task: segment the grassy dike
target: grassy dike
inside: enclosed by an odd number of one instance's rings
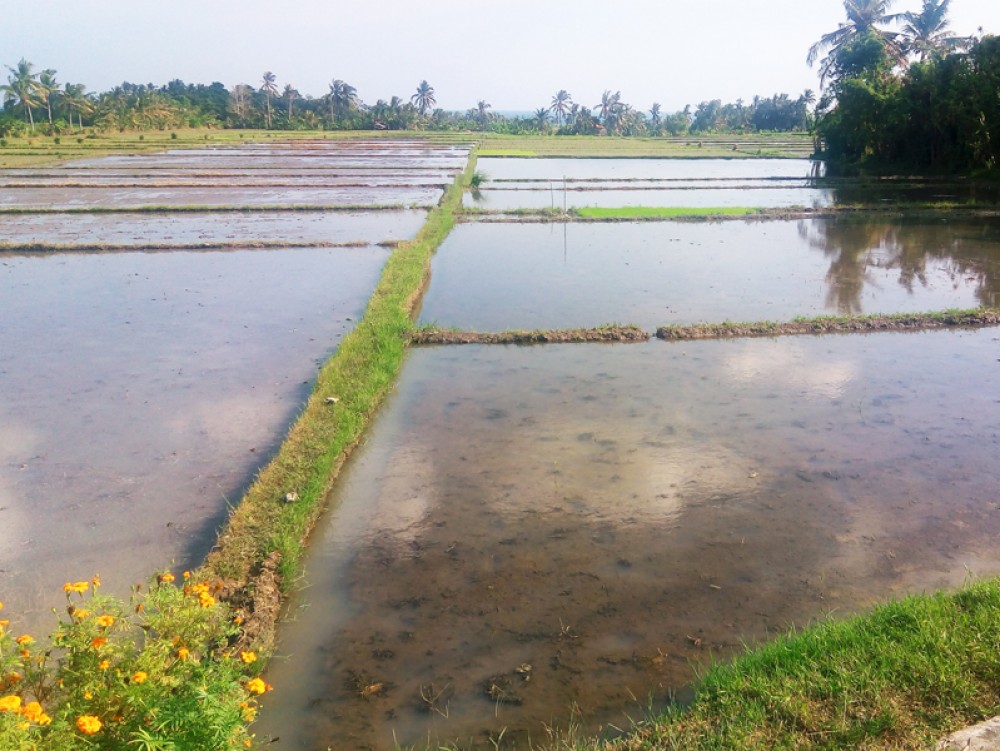
[[[199,574],[224,581],[224,598],[247,614],[243,624],[244,641],[266,652],[272,647],[282,592],[300,571],[305,541],[324,507],[326,496],[344,463],[397,378],[402,367],[415,306],[429,278],[430,257],[454,226],[464,190],[475,168],[474,150],[464,175],[455,179],[414,240],[399,244],[388,260],[362,319],[320,371],[312,395],[273,460],[263,468],[231,516]]]
[[[885,749],[931,749],[937,739],[954,730],[1000,713],[1000,579],[966,586],[957,593],[912,597],[878,607],[872,613],[842,621],[832,620],[766,644],[725,665],[716,665],[700,678],[694,703],[643,723],[624,738],[606,742],[566,739],[557,744],[560,749],[619,751],[666,749],[701,751],[729,749]]]

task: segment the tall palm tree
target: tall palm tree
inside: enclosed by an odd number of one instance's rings
[[[63,91],[61,97],[69,114],[70,126],[72,123],[74,110],[78,117],[79,126],[82,130],[82,114],[86,113],[88,114],[93,111],[93,106],[90,100],[85,93],[85,86],[82,84],[74,84],[66,83]]]
[[[548,129],[549,119],[548,121],[549,108],[545,108],[543,107],[536,110],[534,114],[534,121],[537,128],[541,133],[545,133]]]
[[[920,13],[907,12],[901,15],[904,22],[902,29],[903,44],[908,52],[919,55],[921,63],[929,57],[941,55],[954,51],[960,51],[969,48],[971,42],[969,38],[955,36],[948,31],[949,23],[947,16],[951,0],[923,0],[923,6]]]
[[[658,132],[662,121],[662,107],[658,102],[654,102],[650,109],[650,122],[654,133]]]
[[[53,69],[46,69],[39,74],[37,84],[38,101],[46,107],[48,120],[51,126],[53,121],[52,106],[52,100],[61,93],[58,82],[55,77],[56,71]]]
[[[425,115],[427,110],[431,108],[436,104],[435,91],[426,80],[422,80],[418,86],[415,93],[411,98],[411,101],[418,110],[421,116]]]
[[[287,83],[283,91],[283,97],[287,103],[287,117],[290,124],[293,116],[293,101],[298,98],[300,98],[300,93],[290,84]]]
[[[811,67],[826,50],[826,56],[820,61],[821,85],[827,80],[832,72],[839,52],[852,43],[870,33],[875,33],[882,41],[890,55],[901,63],[906,59],[896,40],[899,34],[880,28],[880,26],[898,21],[903,15],[888,13],[889,9],[895,0],[844,0],[843,3],[848,20],[835,30],[824,35],[810,47],[807,57],[807,62]]]
[[[271,111],[270,98],[278,96],[278,90],[276,84],[276,76],[270,71],[266,71],[262,78],[261,92],[265,94],[266,104],[266,116],[267,128],[271,129]]]
[[[552,99],[549,109],[556,117],[558,125],[561,127],[572,105],[572,99],[569,93],[565,90],[560,90]]]
[[[492,105],[485,100],[479,100],[477,104],[476,115],[478,121],[482,129],[485,130],[487,124],[492,117],[492,113],[488,112],[491,109]]]
[[[594,109],[598,110],[598,117],[606,123],[610,119],[614,119],[621,106],[621,94],[619,90],[613,94],[608,89],[603,92],[601,102],[595,105]]]
[[[3,91],[5,104],[15,104],[24,108],[26,121],[30,124],[31,129],[34,130],[34,121],[31,107],[38,104],[37,91],[38,84],[35,75],[32,71],[34,65],[22,58],[16,67],[7,66],[10,73],[8,77],[8,84],[0,86],[0,91]]]
[[[339,79],[333,79],[329,85],[329,92],[328,96],[331,120],[334,120],[338,115],[342,116],[357,106],[357,92],[356,88]]]

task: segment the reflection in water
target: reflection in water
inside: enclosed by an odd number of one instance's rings
[[[800,236],[831,259],[826,278],[829,285],[826,299],[827,307],[844,314],[865,312],[862,299],[867,287],[878,284],[872,273],[875,269],[898,270],[898,284],[912,296],[917,286],[927,288],[933,284],[933,276],[943,277],[955,288],[973,286],[979,305],[995,307],[1000,299],[1000,224],[996,219],[966,220],[962,221],[902,220],[887,222],[882,219],[828,217],[821,221],[805,220],[798,223]]]
[[[663,324],[755,320],[786,320],[794,317],[846,312],[909,312],[996,305],[1000,267],[1000,220],[967,218],[945,222],[930,219],[914,222],[819,217],[800,221],[644,222],[601,224],[467,224],[456,227],[433,259],[434,280],[424,300],[421,321],[482,331],[593,326],[614,322],[633,323],[652,329]]]
[[[545,741],[547,727],[564,727],[572,714],[587,732],[622,726],[690,683],[695,665],[734,654],[742,644],[831,613],[855,612],[891,595],[959,583],[967,575],[1000,571],[994,489],[998,480],[995,395],[977,386],[997,376],[995,331],[582,347],[433,349],[413,351],[396,393],[346,474],[329,521],[317,534],[307,567],[309,586],[292,606],[297,615],[283,630],[279,657],[269,666],[269,680],[280,689],[268,697],[259,736],[281,736],[275,748],[393,748],[458,740],[459,747],[490,748],[502,733],[502,747],[524,748]],[[898,361],[919,372],[920,379],[900,380]]]

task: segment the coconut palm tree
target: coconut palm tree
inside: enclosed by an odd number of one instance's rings
[[[348,112],[356,107],[358,101],[356,88],[339,79],[333,79],[329,85],[328,101],[329,101],[331,121],[335,119],[338,115],[342,117]]]
[[[0,86],[0,91],[3,91],[5,106],[9,104],[20,106],[24,108],[26,121],[30,124],[31,129],[34,130],[34,121],[31,107],[38,104],[37,88],[38,84],[35,75],[32,71],[33,65],[22,58],[16,67],[7,66],[10,73],[8,77],[8,84]]]
[[[923,6],[920,13],[907,12],[901,15],[904,22],[902,29],[903,45],[908,52],[919,55],[921,63],[929,57],[942,55],[949,52],[967,50],[972,41],[967,37],[957,37],[948,31],[949,22],[947,16],[951,0],[923,0]]]
[[[415,93],[410,100],[418,110],[421,116],[425,115],[428,109],[431,109],[436,104],[435,91],[426,80],[422,80],[418,86]]]
[[[36,88],[38,101],[46,107],[48,121],[51,126],[53,122],[52,105],[53,98],[59,96],[61,92],[55,77],[56,71],[53,69],[46,69],[39,74]]]
[[[607,124],[607,121],[614,118],[621,107],[621,94],[619,90],[613,94],[609,90],[605,90],[602,95],[602,101],[593,107],[598,111],[598,117]]]
[[[271,111],[270,98],[278,96],[278,90],[276,84],[276,76],[270,71],[266,71],[262,78],[262,84],[260,91],[265,94],[266,104],[266,118],[267,128],[271,129]]]
[[[569,111],[573,103],[570,94],[565,90],[559,90],[552,100],[549,110],[556,117],[557,123],[561,128]]]
[[[287,101],[287,114],[288,122],[290,123],[293,117],[293,101],[296,99],[301,97],[300,93],[290,84],[285,85],[282,96]]]
[[[492,105],[485,100],[479,100],[476,109],[476,118],[480,125],[481,129],[485,131],[487,124],[493,117],[489,110],[491,109]]]
[[[69,114],[70,126],[72,123],[74,110],[77,114],[80,129],[82,129],[82,114],[86,113],[88,114],[93,111],[93,106],[90,100],[85,93],[85,86],[82,84],[74,84],[66,83],[63,91],[61,95],[62,100]]]
[[[662,121],[662,108],[659,102],[654,102],[650,109],[650,124],[653,132],[658,134]]]
[[[549,123],[548,116],[550,109],[542,107],[536,110],[534,114],[534,121],[537,128],[541,133],[547,132]]]
[[[877,34],[890,56],[901,63],[905,62],[905,56],[897,41],[898,34],[879,27],[898,21],[903,14],[890,14],[888,11],[895,0],[844,0],[844,6],[848,21],[841,23],[837,29],[824,35],[810,47],[807,57],[807,62],[811,67],[825,51],[827,55],[820,61],[821,87],[833,72],[838,53],[849,45],[870,33]]]

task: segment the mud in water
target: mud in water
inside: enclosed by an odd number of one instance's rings
[[[651,331],[660,325],[731,321],[788,320],[796,316],[930,311],[948,308],[996,307],[1000,302],[1000,219],[972,219],[903,221],[822,217],[802,220],[732,221],[715,223],[515,224],[464,224],[455,228],[432,262],[432,283],[423,303],[420,321],[444,327],[489,331],[597,326],[609,323],[635,323]]]
[[[804,159],[643,159],[620,158],[594,159],[555,158],[537,159],[480,157],[477,161],[477,171],[485,174],[489,180],[543,180],[560,181],[564,178],[575,179],[630,180],[643,179],[666,180],[692,180],[794,178],[803,179],[822,175],[822,163]]]
[[[700,664],[734,655],[741,645],[829,615],[844,616],[890,596],[959,584],[967,576],[1000,572],[996,415],[999,401],[994,389],[1000,352],[996,331],[798,339],[527,348],[470,347],[413,351],[396,393],[346,474],[332,512],[312,545],[305,588],[295,599],[267,679],[278,688],[267,700],[258,737],[279,737],[274,748],[388,749],[456,741],[459,748],[525,748],[572,721],[588,732],[614,732],[685,691]]]
[[[49,610],[62,599],[61,584],[100,572],[109,590],[120,594],[173,560],[185,568],[198,564],[214,540],[215,531],[260,466],[270,457],[310,390],[315,373],[363,311],[389,251],[370,247],[296,250],[90,254],[0,258],[0,440],[0,598],[21,628],[48,632],[56,623]]]
[[[426,211],[411,210],[407,211],[347,212],[190,213],[170,214],[166,213],[45,214],[0,214],[0,240],[12,244],[45,243],[55,245],[94,244],[147,246],[151,244],[189,244],[287,241],[340,243],[359,242],[374,244],[411,239],[426,219]]]

